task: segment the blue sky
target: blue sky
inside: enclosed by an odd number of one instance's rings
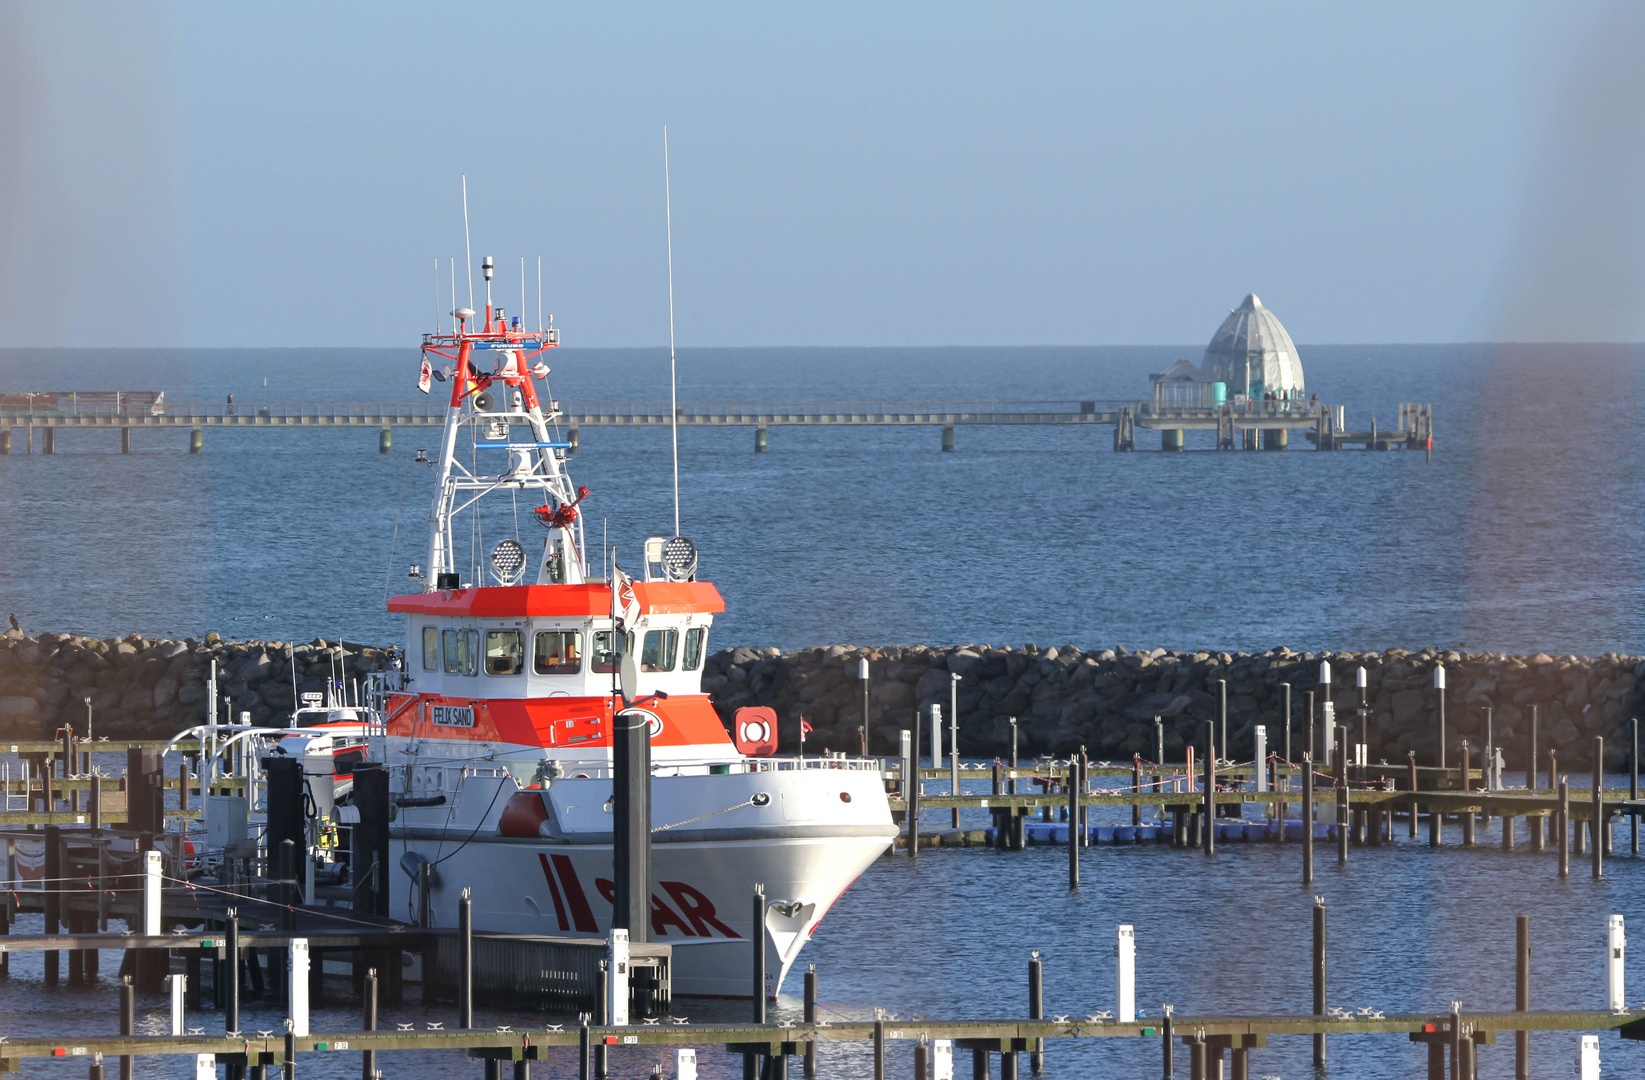
[[[13,345],[409,345],[433,323],[436,257],[445,309],[449,256],[463,257],[460,174],[468,173],[474,257],[496,256],[502,302],[518,307],[521,255],[529,264],[528,319],[535,319],[535,258],[543,256],[545,298],[569,344],[604,346],[666,343],[662,128],[671,130],[679,340],[683,346],[1201,343],[1247,291],[1258,291],[1300,342],[1402,342],[1512,339],[1637,340],[1643,337],[1641,76],[1632,75],[1645,23],[1623,6],[1497,3],[1337,5],[847,4],[813,5],[13,4],[0,13],[0,135],[14,151],[0,168],[0,307]]]

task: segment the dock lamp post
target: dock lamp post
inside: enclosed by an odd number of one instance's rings
[[[866,758],[869,754],[869,660],[865,657],[859,660],[858,671],[858,677],[862,684],[864,716],[863,714],[861,739],[862,745],[862,756]]]
[[[1433,683],[1438,695],[1438,727],[1437,766],[1443,770],[1446,766],[1446,717],[1445,710],[1446,688],[1446,673],[1442,664],[1436,664],[1433,677]]]

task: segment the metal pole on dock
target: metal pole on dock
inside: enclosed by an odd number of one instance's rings
[[[119,1000],[120,1016],[120,1034],[124,1037],[135,1035],[135,992],[130,976],[124,976],[121,983]],[[120,1060],[120,1080],[134,1080],[134,1055],[121,1055]]]
[[[1032,950],[1028,974],[1029,1004],[1029,1019],[1040,1020],[1044,1017],[1043,970],[1038,950]],[[1036,1039],[1030,1055],[1031,1074],[1036,1077],[1043,1076],[1044,1063],[1043,1040]]]
[[[1214,742],[1215,729],[1207,721],[1207,752],[1205,761],[1204,778],[1202,840],[1203,851],[1208,856],[1214,854],[1216,825],[1215,816],[1215,801],[1217,748]]]
[[[1162,1074],[1163,1080],[1176,1080],[1174,1070],[1173,1023],[1171,1007],[1166,1005],[1161,1027],[1162,1041]]]
[[[885,1025],[883,1020],[875,1020],[873,1032],[873,1074],[874,1080],[885,1080]]]
[[[817,1021],[818,976],[815,970],[815,965],[811,963],[804,977],[803,1022],[807,1027],[814,1027]],[[817,1076],[817,1046],[816,1039],[807,1040],[804,1050],[804,1063],[803,1070],[806,1080],[814,1080]]]
[[[1515,1011],[1528,1011],[1530,1007],[1530,921],[1528,916],[1521,915],[1516,918],[1516,972]],[[1519,1029],[1515,1034],[1515,1080],[1529,1080],[1529,1031]]]
[[[1313,913],[1313,1012],[1316,1017],[1323,1017],[1327,1014],[1326,910],[1324,898],[1316,895]],[[1316,1032],[1313,1036],[1313,1060],[1316,1068],[1323,1068],[1326,1064],[1326,1035]]]
[[[458,905],[458,921],[459,955],[458,959],[459,1027],[470,1030],[473,1026],[473,946],[472,901],[469,887],[462,890]]]
[[[1346,865],[1348,861],[1351,826],[1351,815],[1348,788],[1344,782],[1337,790],[1337,841],[1339,865]]]
[[[1284,731],[1284,755],[1287,765],[1291,763],[1291,736],[1292,704],[1291,699],[1292,687],[1290,682],[1282,683],[1283,697]],[[1286,790],[1290,790],[1288,781]]]
[[[1593,741],[1593,780],[1591,825],[1592,831],[1592,878],[1599,881],[1603,876],[1603,861],[1605,845],[1605,834],[1609,830],[1604,807],[1603,787],[1604,777],[1604,738],[1596,736]]]
[[[951,703],[950,708],[950,766],[951,794],[961,795],[961,785],[958,737],[957,689],[961,678],[959,674],[950,672]],[[952,812],[952,828],[959,829],[961,825],[960,808],[956,806]]]
[[[1079,853],[1084,839],[1081,818],[1081,793],[1085,779],[1081,762],[1077,756],[1071,755],[1068,768],[1068,883],[1070,889],[1077,889],[1080,884],[1080,864]]]
[[[869,681],[869,660],[865,657],[859,659],[858,672],[858,677],[862,684],[863,704],[863,713],[861,737],[861,757],[869,757],[869,734],[870,712]]]
[[[1312,885],[1314,869],[1314,822],[1313,806],[1315,778],[1312,765],[1313,759],[1311,753],[1304,753],[1303,758],[1303,805],[1301,815],[1301,826],[1303,845],[1303,885]]]
[[[1121,1023],[1132,1023],[1135,1019],[1135,933],[1133,925],[1125,924],[1117,927],[1116,942],[1116,977],[1117,997],[1115,1015]]]
[[[1224,753],[1228,753],[1227,730],[1227,678],[1219,678],[1219,727],[1217,731],[1216,745],[1223,748]]]
[[[1631,736],[1630,773],[1630,801],[1637,802],[1639,798],[1639,754],[1638,719],[1634,718],[1630,720]],[[1631,826],[1631,854],[1637,857],[1640,852],[1640,816],[1637,808],[1632,808],[1629,815]]]
[[[909,763],[909,774],[905,779],[905,796],[908,807],[908,845],[909,857],[917,859],[919,847],[920,798],[922,784],[920,764],[921,748],[921,727],[917,714],[912,729]]]
[[[1471,790],[1471,743],[1465,738],[1460,744],[1461,760],[1460,772],[1461,776],[1460,790],[1466,793]],[[1464,808],[1459,811],[1463,835],[1463,845],[1468,848],[1475,845],[1475,815],[1471,809]]]
[[[1558,784],[1557,836],[1558,860],[1558,876],[1563,879],[1569,876],[1570,835],[1569,822],[1569,791],[1568,780],[1561,778]]]
[[[1446,721],[1445,717],[1446,677],[1443,664],[1436,664],[1433,676],[1433,684],[1438,696],[1437,762],[1438,767],[1442,770],[1446,768]]]
[[[754,1024],[766,1024],[766,937],[765,933],[766,901],[763,884],[756,884],[751,900],[751,922],[750,935],[752,959],[751,997],[753,1002],[751,1019]]]
[[[1416,798],[1419,782],[1416,761],[1416,752],[1412,749],[1408,754],[1408,784],[1413,796],[1409,806],[1408,838],[1415,841],[1419,835],[1420,801]]]
[[[362,996],[363,1014],[362,1030],[373,1031],[377,1029],[378,1017],[378,980],[376,967],[367,970]],[[364,1050],[362,1054],[362,1080],[376,1080],[375,1050]]]

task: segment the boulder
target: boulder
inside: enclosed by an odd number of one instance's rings
[[[40,705],[33,697],[9,696],[0,698],[0,722],[20,722],[34,720],[40,714]]]

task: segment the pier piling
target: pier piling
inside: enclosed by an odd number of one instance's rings
[[[1593,767],[1591,829],[1592,833],[1592,878],[1597,881],[1603,878],[1603,862],[1606,846],[1605,839],[1608,832],[1608,816],[1604,807],[1604,738],[1596,736],[1593,741]]]
[[[815,1026],[817,1019],[818,977],[813,963],[804,975],[803,1021],[807,1026]],[[818,1068],[817,1044],[815,1040],[810,1040],[805,1044],[803,1071],[806,1080],[816,1080]]]
[[[1528,916],[1521,915],[1516,918],[1516,968],[1515,1011],[1528,1011],[1530,1007],[1530,921]],[[1529,1080],[1529,1031],[1519,1029],[1515,1034],[1515,1080]]]
[[[1313,1013],[1321,1018],[1327,1014],[1327,975],[1326,942],[1327,919],[1324,898],[1316,895],[1313,913]],[[1313,1060],[1316,1068],[1324,1068],[1326,1064],[1326,1035],[1316,1032],[1313,1036]]]
[[[470,1030],[473,1026],[473,954],[472,901],[469,888],[465,887],[462,891],[458,905],[458,935],[459,939],[458,986],[459,1027]]]
[[[362,997],[362,1030],[373,1031],[377,1029],[378,1017],[378,981],[376,968],[369,968],[366,975]],[[376,1080],[376,1054],[374,1050],[364,1050],[362,1054],[362,1080]]]
[[[1084,830],[1082,819],[1081,793],[1086,781],[1085,771],[1078,759],[1071,756],[1069,764],[1068,803],[1068,884],[1070,889],[1077,889],[1080,885],[1080,850],[1084,840]]]
[[[1029,1018],[1033,1020],[1044,1019],[1043,969],[1038,950],[1033,950],[1031,954],[1028,974],[1029,1004]],[[1035,1077],[1043,1076],[1044,1066],[1043,1040],[1036,1039],[1030,1055],[1031,1074]]]
[[[1344,781],[1337,789],[1337,841],[1339,865],[1347,865],[1349,852],[1349,840],[1351,828],[1351,817],[1349,797],[1349,790]]]
[[[1307,886],[1312,884],[1314,871],[1314,803],[1315,781],[1312,754],[1306,752],[1303,756],[1303,800],[1301,828],[1303,847],[1303,884]]]
[[[1570,839],[1569,816],[1569,792],[1568,781],[1561,779],[1558,784],[1558,809],[1556,813],[1557,846],[1558,850],[1558,877],[1563,878],[1569,877]]]
[[[119,1001],[120,1015],[120,1034],[125,1037],[135,1034],[135,992],[130,975],[122,978]],[[120,1060],[120,1072],[121,1080],[134,1080],[134,1055],[121,1055]]]

